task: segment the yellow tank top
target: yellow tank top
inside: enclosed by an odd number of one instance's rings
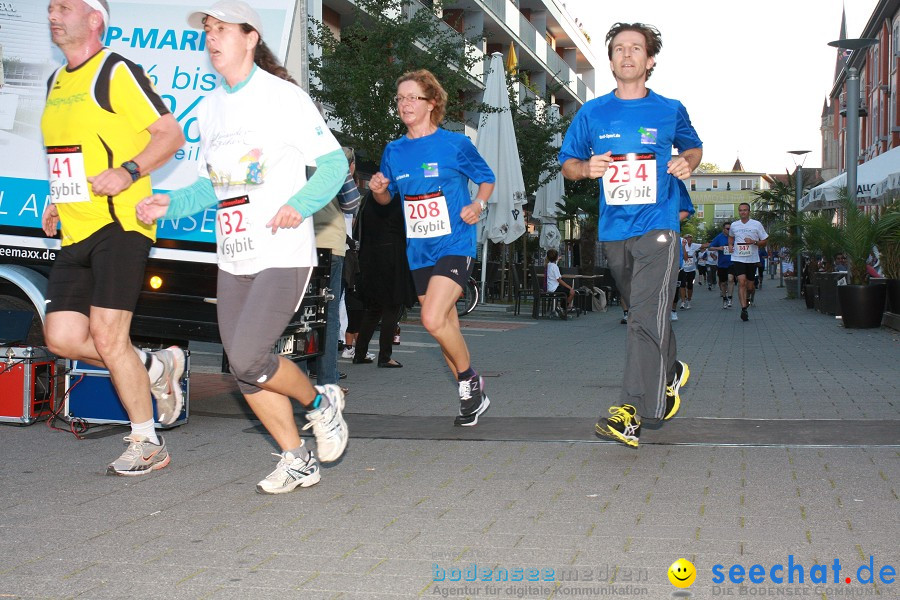
[[[83,240],[110,223],[118,223],[125,231],[137,231],[155,241],[155,225],[147,226],[136,219],[135,207],[138,202],[152,193],[150,177],[142,177],[117,196],[97,196],[80,174],[83,161],[83,176],[91,177],[132,159],[146,147],[151,138],[147,128],[169,111],[140,67],[105,47],[85,63],[71,70],[64,66],[58,69],[48,81],[48,96],[41,124],[50,170],[65,169],[76,189],[85,186],[84,201],[57,203],[62,228],[62,246]],[[60,163],[59,158],[72,160]]]

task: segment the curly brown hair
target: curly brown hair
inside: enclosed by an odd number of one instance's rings
[[[646,49],[648,57],[655,58],[663,46],[660,32],[654,26],[638,22],[630,23],[616,22],[607,33],[605,39],[608,49],[608,56],[611,61],[613,51],[612,42],[617,35],[625,31],[634,31],[643,35],[646,41]],[[646,78],[649,79],[656,64],[647,70]]]
[[[421,87],[426,98],[432,101],[434,108],[431,113],[431,120],[433,125],[439,125],[443,120],[446,110],[448,99],[448,95],[436,78],[431,72],[425,69],[415,70],[403,74],[396,82],[397,87],[404,82],[409,81],[416,82]]]
[[[262,69],[270,73],[295,85],[299,85],[292,77],[284,66],[283,67],[273,53],[262,39],[262,37],[256,29],[247,23],[244,23],[240,25],[242,31],[246,34],[256,32],[258,36],[258,42],[254,50],[254,63]]]

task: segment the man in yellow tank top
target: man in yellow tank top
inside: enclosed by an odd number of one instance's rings
[[[42,216],[42,226],[47,236],[54,236],[61,223],[62,247],[50,273],[47,291],[45,338],[50,349],[58,355],[106,368],[131,423],[132,434],[125,438],[129,448],[106,469],[109,474],[138,475],[166,466],[170,460],[164,441],[156,435],[151,395],[156,398],[158,419],[164,424],[176,421],[183,401],[179,382],[184,369],[184,352],[176,347],[148,354],[132,346],[129,331],[155,229],[136,220],[135,204],[151,193],[150,172],[166,163],[185,141],[180,127],[139,66],[104,47],[101,40],[109,21],[108,0],[49,0],[48,15],[51,37],[68,62],[50,77],[46,105],[41,124],[47,154],[51,199]]]

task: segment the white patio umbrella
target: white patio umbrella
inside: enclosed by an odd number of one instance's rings
[[[480,116],[476,143],[476,148],[492,170],[496,178],[495,187],[488,203],[486,214],[479,223],[479,240],[485,245],[487,240],[508,244],[519,238],[526,230],[523,206],[526,200],[525,189],[510,108],[502,53],[496,52],[491,55],[490,69],[486,78],[483,103],[500,111],[486,112]],[[482,293],[485,285],[487,251],[485,246],[482,252]],[[478,187],[473,184],[469,184],[473,195]]]
[[[533,216],[541,221],[541,233],[539,242],[541,247],[546,250],[559,248],[561,237],[557,224],[557,216],[560,212],[557,203],[562,201],[564,193],[564,181],[561,171],[557,173],[537,190]],[[559,121],[560,116],[559,105],[554,104],[549,107],[548,121],[553,122]],[[561,133],[556,133],[552,142],[554,147],[558,149],[561,147],[562,139]]]

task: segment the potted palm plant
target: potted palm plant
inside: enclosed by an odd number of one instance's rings
[[[878,221],[864,211],[848,197],[844,189],[842,199],[844,221],[841,230],[841,248],[847,259],[850,284],[838,287],[838,297],[844,326],[848,328],[868,328],[879,327],[882,321],[886,294],[886,285],[868,285],[867,262],[879,240],[880,230]]]
[[[837,291],[831,274],[834,270],[834,260],[836,255],[841,252],[841,238],[840,231],[832,222],[831,214],[817,214],[803,217],[801,229],[804,249],[809,253],[811,261],[821,257],[824,269],[823,273],[811,272],[811,281],[806,287],[806,301],[809,308],[815,307],[821,312],[835,314],[837,307]]]
[[[883,275],[886,279],[888,306],[891,312],[900,314],[900,200],[895,200],[887,206],[878,221],[879,236],[878,241],[878,247],[880,254],[880,261]]]

